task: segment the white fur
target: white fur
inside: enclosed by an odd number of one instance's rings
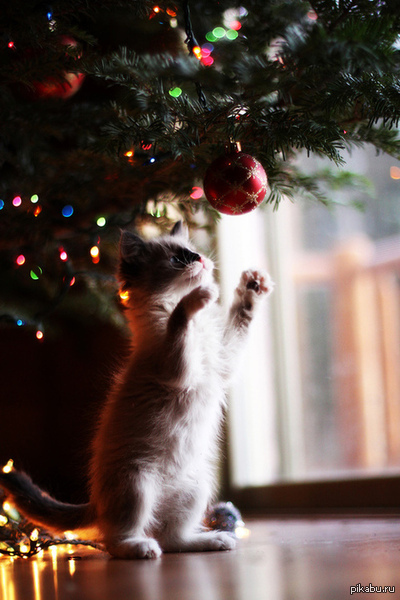
[[[94,442],[91,470],[91,505],[95,508],[98,524],[108,551],[114,556],[124,558],[156,558],[164,551],[230,550],[235,547],[235,539],[227,533],[202,531],[202,517],[215,492],[214,467],[227,383],[235,364],[235,357],[258,300],[272,289],[269,276],[258,271],[246,272],[239,283],[231,311],[225,324],[217,304],[218,290],[213,280],[211,261],[204,257],[178,270],[167,288],[132,285],[128,316],[133,332],[133,350],[128,364],[117,380],[103,412],[97,436]],[[171,243],[189,246],[181,236],[161,238],[157,243],[168,248]],[[124,255],[134,256],[136,250],[131,250]],[[154,268],[150,261],[147,269]],[[249,281],[254,289],[248,289]]]

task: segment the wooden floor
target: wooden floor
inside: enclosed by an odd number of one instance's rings
[[[0,558],[0,600],[281,600],[345,600],[349,598],[400,598],[400,518],[369,518],[277,519],[246,521],[250,536],[240,541],[237,551],[216,553],[170,554],[153,561],[127,561],[113,560],[101,552],[80,547],[71,547],[52,554],[48,552],[44,557],[25,560]],[[385,593],[353,593],[362,586],[391,586]]]

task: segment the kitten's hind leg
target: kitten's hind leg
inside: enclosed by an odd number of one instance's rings
[[[103,505],[103,509],[99,519],[107,551],[115,558],[128,559],[158,558],[162,553],[160,546],[156,540],[145,535],[146,530],[151,522],[155,498],[155,484],[151,477],[147,477],[143,474],[137,474],[128,487],[125,485],[123,489],[114,488],[109,497],[107,504]]]
[[[226,532],[212,531],[202,531],[202,521],[205,511],[209,494],[204,490],[194,489],[190,491],[181,492],[175,496],[171,505],[163,530],[159,536],[161,546],[164,552],[191,552],[214,551],[233,550],[237,544],[234,535]]]
[[[229,551],[235,549],[236,545],[235,536],[229,532],[217,531],[206,531],[208,532],[193,533],[169,539],[163,546],[163,550],[166,552],[193,552],[216,551]]]

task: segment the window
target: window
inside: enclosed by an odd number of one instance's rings
[[[223,296],[227,304],[242,270],[251,266],[267,268],[276,282],[276,289],[252,329],[238,380],[231,391],[229,416],[230,489],[258,488],[312,482],[346,481],[387,477],[400,475],[400,163],[389,157],[363,150],[355,152],[347,161],[346,169],[366,175],[372,180],[375,189],[371,196],[364,191],[336,192],[337,207],[332,210],[311,202],[283,202],[276,212],[270,207],[239,217],[224,217],[219,224],[219,239]],[[366,210],[360,211],[348,206],[351,197],[364,202]],[[307,159],[310,166],[315,167],[315,160]]]

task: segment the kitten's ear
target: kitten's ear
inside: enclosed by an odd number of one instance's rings
[[[128,231],[122,231],[120,241],[120,252],[121,258],[127,262],[134,262],[145,254],[146,244],[144,240],[137,235]]]
[[[176,236],[184,238],[187,242],[188,238],[188,229],[184,224],[182,220],[181,220],[177,222],[176,222],[171,231],[171,236]]]

